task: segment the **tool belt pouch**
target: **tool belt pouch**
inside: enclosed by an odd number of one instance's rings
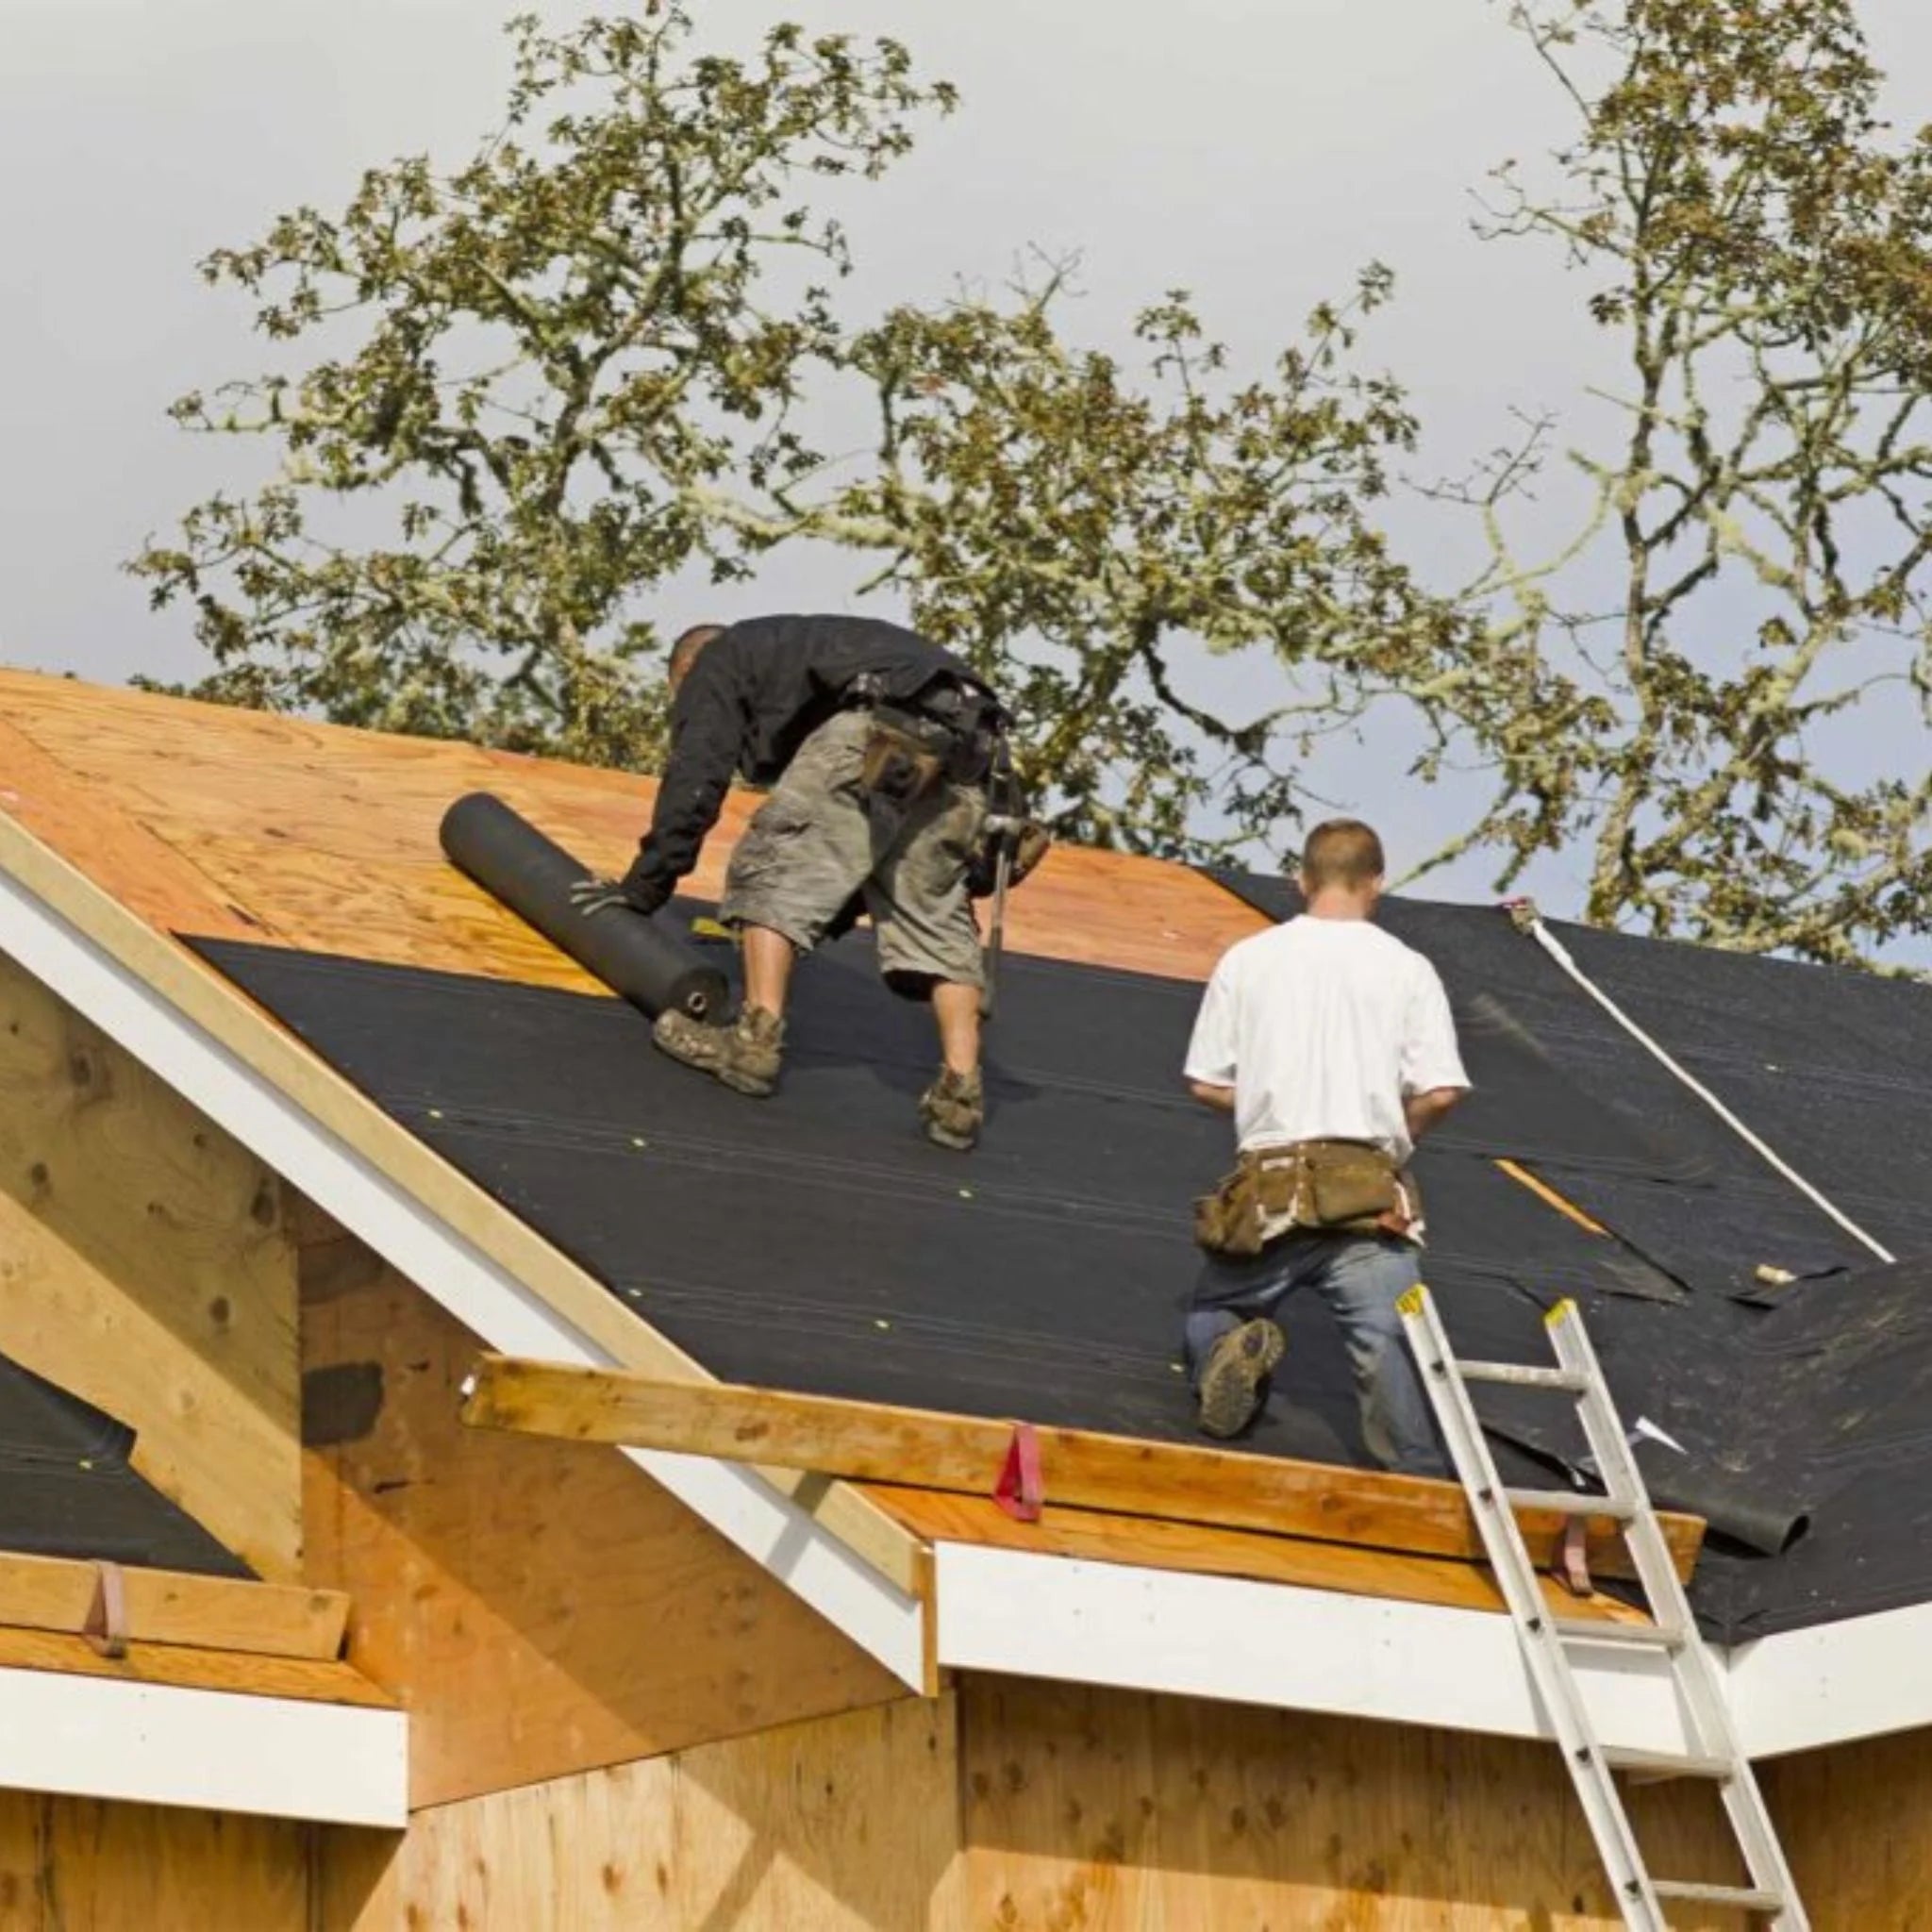
[[[1395,1164],[1379,1149],[1352,1142],[1311,1142],[1299,1151],[1306,1168],[1306,1195],[1309,1224],[1321,1228],[1366,1230],[1367,1226],[1379,1226],[1383,1216],[1398,1212],[1403,1205]]]
[[[868,798],[877,798],[900,807],[909,806],[934,791],[945,776],[947,766],[946,744],[935,742],[912,722],[897,714],[875,710],[862,753],[861,786]]]
[[[1235,1258],[1252,1257],[1279,1236],[1297,1231],[1379,1234],[1414,1238],[1421,1225],[1420,1201],[1413,1181],[1378,1148],[1357,1142],[1316,1141],[1243,1156],[1238,1168],[1195,1206],[1195,1240],[1208,1252]]]
[[[1194,1228],[1197,1244],[1210,1254],[1231,1258],[1248,1258],[1259,1254],[1264,1244],[1262,1212],[1255,1168],[1245,1161],[1223,1179],[1212,1192],[1197,1198],[1194,1204]]]

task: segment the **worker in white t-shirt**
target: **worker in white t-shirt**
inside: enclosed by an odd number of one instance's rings
[[[1185,1075],[1195,1097],[1234,1116],[1241,1153],[1238,1170],[1201,1206],[1197,1229],[1208,1257],[1186,1320],[1185,1343],[1204,1432],[1225,1439],[1252,1421],[1286,1344],[1273,1315],[1290,1292],[1311,1286],[1340,1321],[1356,1375],[1366,1446],[1383,1465],[1421,1474],[1446,1472],[1433,1418],[1400,1328],[1397,1299],[1419,1279],[1420,1204],[1407,1168],[1416,1141],[1469,1091],[1445,993],[1430,961],[1371,923],[1383,888],[1384,857],[1377,834],[1357,821],[1334,821],[1316,827],[1306,843],[1299,881],[1307,910],[1286,924],[1236,943],[1220,960],[1208,986],[1188,1053]]]

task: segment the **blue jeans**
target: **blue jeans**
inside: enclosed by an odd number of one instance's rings
[[[1246,1320],[1274,1315],[1287,1297],[1303,1285],[1312,1286],[1340,1323],[1357,1383],[1363,1436],[1371,1454],[1384,1466],[1418,1475],[1445,1475],[1450,1468],[1395,1304],[1420,1279],[1419,1250],[1404,1241],[1365,1236],[1298,1232],[1278,1239],[1251,1259],[1208,1256],[1185,1323],[1185,1345],[1191,1380],[1197,1381],[1213,1342]]]

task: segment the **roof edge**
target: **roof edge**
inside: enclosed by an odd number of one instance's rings
[[[934,1548],[937,1650],[940,1666],[1124,1688],[1555,1742],[1508,1617],[1486,1610],[941,1541]],[[1932,1725],[1932,1682],[1921,1666],[1932,1633],[1932,1603],[1766,1637],[1738,1647],[1711,1646],[1744,1750],[1755,1761]],[[1573,1667],[1604,1743],[1678,1755],[1698,1753],[1667,1674],[1641,1674],[1627,1656],[1580,1657]]]
[[[0,1664],[0,1785],[15,1790],[395,1829],[408,1824],[408,1717],[398,1709],[153,1681]]]

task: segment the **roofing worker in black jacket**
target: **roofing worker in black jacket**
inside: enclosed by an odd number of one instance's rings
[[[576,891],[589,910],[621,904],[648,915],[667,902],[717,820],[734,775],[774,788],[731,855],[720,913],[741,935],[745,985],[741,1010],[730,1025],[707,1024],[673,1009],[658,1017],[652,1037],[663,1051],[747,1094],[771,1093],[780,1074],[788,988],[795,960],[845,924],[858,899],[873,920],[882,973],[894,991],[931,1001],[943,1063],[919,1106],[928,1137],[947,1147],[970,1149],[984,1120],[979,1054],[983,959],[967,879],[987,810],[985,780],[1003,717],[990,691],[960,660],[914,632],[882,621],[841,616],[788,616],[696,626],[676,639],[670,658],[671,746],[649,830],[622,881],[585,881]]]

